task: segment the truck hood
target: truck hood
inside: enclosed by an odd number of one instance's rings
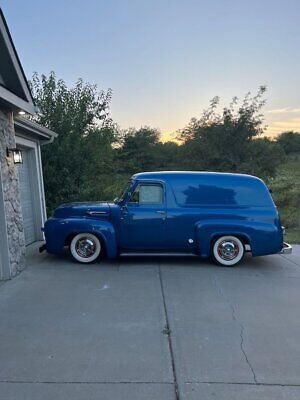
[[[70,218],[68,217],[74,218],[78,217],[107,218],[110,216],[110,207],[109,203],[105,202],[78,202],[74,203],[69,203],[63,204],[57,208],[54,212],[53,216],[56,218]]]

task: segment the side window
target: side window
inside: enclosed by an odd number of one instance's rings
[[[158,184],[139,184],[132,195],[130,199],[131,204],[132,203],[147,204],[162,204],[163,202],[163,189],[162,185]]]

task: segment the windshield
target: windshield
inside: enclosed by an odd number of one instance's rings
[[[116,203],[120,203],[119,202],[123,201],[127,194],[132,184],[132,181],[129,181],[121,192],[119,196],[114,199],[115,204]]]

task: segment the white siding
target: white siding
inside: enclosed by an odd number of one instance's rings
[[[20,196],[23,218],[24,223],[25,241],[26,245],[33,243],[36,239],[36,235],[34,211],[34,206],[32,182],[30,167],[31,167],[29,150],[22,150],[23,163],[18,165],[19,175],[19,180]]]

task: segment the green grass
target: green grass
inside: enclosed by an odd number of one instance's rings
[[[289,243],[292,244],[300,244],[300,228],[291,228],[286,230],[286,234],[284,237],[284,241]]]

